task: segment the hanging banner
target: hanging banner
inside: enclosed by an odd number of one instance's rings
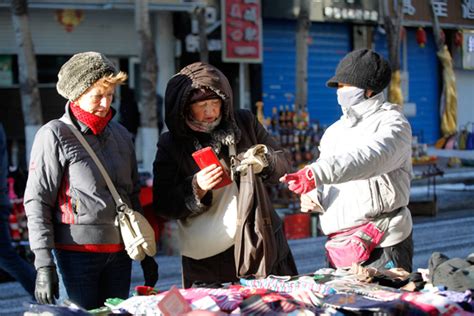
[[[462,56],[462,63],[463,69],[467,69],[471,70],[474,69],[474,31],[472,30],[463,30],[463,35]]]
[[[223,53],[222,58],[224,62],[260,63],[262,60],[262,31],[261,8],[260,0],[222,0],[222,33]]]

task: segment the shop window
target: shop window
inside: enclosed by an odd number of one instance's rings
[[[0,87],[11,87],[13,84],[18,83],[18,72],[17,61],[16,55],[0,55]]]
[[[37,55],[36,57],[38,73],[38,83],[42,84],[53,83],[57,83],[57,75],[61,67],[71,56],[61,56],[41,55]]]
[[[53,84],[57,82],[57,75],[61,67],[71,56],[36,55],[37,76],[38,76],[38,84]],[[0,87],[11,87],[19,84],[19,76],[18,59],[17,55],[0,55]]]

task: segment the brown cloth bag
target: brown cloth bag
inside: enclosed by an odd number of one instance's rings
[[[240,176],[240,184],[238,200],[237,228],[235,239],[235,250],[234,254],[235,258],[237,277],[242,278],[264,278],[271,274],[278,275],[297,275],[297,270],[295,264],[283,231],[281,221],[276,213],[274,212],[272,203],[266,191],[266,189],[260,177],[254,175],[253,167],[249,166],[247,174]]]

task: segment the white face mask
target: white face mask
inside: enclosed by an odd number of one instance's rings
[[[365,100],[364,93],[365,95],[365,90],[352,86],[343,86],[345,87],[338,88],[337,91],[337,98],[338,102],[342,108],[343,113],[346,114],[347,111],[353,106]]]

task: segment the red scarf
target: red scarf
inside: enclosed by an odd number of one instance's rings
[[[101,117],[88,112],[83,110],[77,105],[71,102],[70,109],[73,114],[76,118],[78,120],[87,126],[91,129],[94,135],[97,135],[101,133],[112,118],[112,110],[109,110],[105,117]]]

